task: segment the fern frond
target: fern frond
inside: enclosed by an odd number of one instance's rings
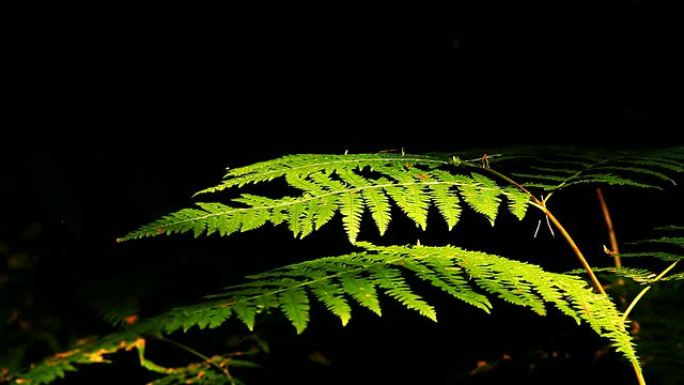
[[[373,169],[380,166],[401,167],[405,165],[434,167],[447,164],[446,160],[436,156],[383,154],[357,154],[337,155],[315,154],[300,154],[285,156],[277,159],[255,163],[251,165],[230,170],[226,173],[224,180],[220,185],[202,190],[198,194],[218,192],[235,186],[240,187],[249,184],[255,184],[272,180],[282,177],[303,179],[315,173],[322,172],[328,175],[338,170],[349,170],[369,168]]]
[[[225,293],[210,297],[211,301],[170,311],[157,317],[146,319],[125,330],[106,337],[95,343],[77,348],[73,353],[51,358],[20,376],[34,384],[47,383],[76,365],[102,361],[102,354],[130,348],[143,336],[169,334],[181,329],[185,331],[195,326],[202,328],[218,327],[234,315],[252,331],[256,315],[280,308],[299,334],[304,330],[309,320],[309,297],[315,298],[346,324],[351,315],[348,297],[380,316],[381,312],[380,292],[433,321],[437,319],[434,308],[415,292],[403,277],[407,272],[460,300],[488,312],[493,307],[487,296],[494,296],[544,315],[548,303],[579,323],[585,322],[599,335],[609,339],[618,351],[637,366],[638,361],[630,335],[626,331],[620,314],[607,296],[594,293],[582,279],[569,275],[547,272],[537,266],[485,253],[464,250],[456,247],[397,246],[383,247],[359,242],[364,251],[336,257],[327,257],[288,266],[249,277],[249,282],[228,288]]]
[[[619,277],[629,279],[641,284],[650,284],[657,274],[649,270],[641,268],[622,267],[618,268],[612,267],[601,267],[591,269],[596,273],[607,273]],[[587,272],[583,269],[576,269],[565,273],[568,274],[582,276]]]
[[[506,149],[504,156],[492,159],[492,167],[499,167],[510,171],[515,178],[526,186],[551,191],[560,190],[571,186],[588,184],[622,186],[651,189],[661,189],[666,185],[677,185],[675,177],[684,171],[684,160],[682,148],[651,150],[620,151],[604,149],[589,150],[580,148],[573,154],[566,148],[538,148]]]
[[[197,236],[216,232],[223,235],[255,229],[269,222],[275,225],[285,222],[296,237],[304,237],[328,223],[337,211],[341,212],[348,238],[353,242],[357,239],[362,213],[369,210],[380,234],[384,234],[391,220],[390,199],[421,229],[426,229],[429,206],[435,205],[450,229],[456,224],[464,204],[494,223],[503,197],[507,198],[509,210],[519,219],[525,215],[529,200],[523,193],[485,176],[486,171],[456,157],[443,154],[417,155],[371,154],[343,155],[294,155],[230,170],[221,184],[200,193],[213,192],[282,178],[292,187],[300,191],[302,195],[273,198],[244,194],[229,203],[197,203],[197,207],[184,209],[168,215],[120,238],[121,241],[167,234],[190,232]],[[590,151],[574,154],[564,153],[560,150],[534,148],[510,152],[499,158],[493,158],[494,165],[508,171],[526,186],[555,191],[576,185],[601,184],[639,188],[662,189],[662,183],[675,184],[674,176],[684,170],[684,158],[682,149],[651,151]]]
[[[671,234],[674,233],[684,231],[684,227],[676,225],[658,226],[656,230],[665,232],[667,235],[662,237],[645,239],[628,243],[632,251],[619,253],[621,257],[648,257],[660,259],[666,261],[675,261],[684,260],[684,237]]]
[[[429,207],[435,205],[450,229],[458,222],[463,205],[467,205],[494,224],[503,196],[508,199],[510,211],[518,218],[525,216],[529,199],[527,195],[507,186],[501,187],[492,179],[471,170],[450,167],[449,171],[436,168],[447,165],[446,161],[439,161],[434,157],[415,158],[372,154],[352,161],[341,156],[313,155],[285,158],[295,161],[291,167],[285,166],[282,159],[256,168],[254,172],[241,171],[234,176],[241,182],[234,182],[239,186],[248,179],[253,183],[273,177],[284,176],[286,182],[301,191],[301,195],[272,198],[244,193],[227,204],[216,202],[200,202],[193,208],[183,209],[142,227],[118,240],[122,241],[166,234],[191,232],[196,236],[217,233],[222,236],[257,229],[268,223],[275,225],[286,223],[293,235],[302,238],[326,224],[340,211],[349,241],[356,242],[364,212],[369,211],[381,235],[385,233],[391,220],[391,199],[420,229],[426,229]],[[276,173],[275,164],[285,168]]]
[[[684,273],[675,273],[677,274],[672,274],[661,279],[661,281],[677,281],[684,280]]]
[[[637,249],[634,251],[620,253],[620,257],[631,258],[629,257],[652,258],[670,262],[674,262],[660,274],[654,273],[645,269],[631,268],[622,268],[618,269],[610,268],[604,268],[594,269],[595,271],[612,273],[622,277],[631,279],[642,284],[653,284],[657,282],[668,281],[674,281],[684,279],[684,273],[677,273],[664,276],[677,266],[678,261],[684,260],[684,237],[670,236],[665,236],[658,238],[650,238],[626,244]],[[672,232],[680,231],[684,230],[681,226],[670,225],[666,226],[657,227],[656,230],[668,232],[668,235]]]
[[[620,256],[624,258],[640,257],[651,258],[655,258],[660,259],[666,261],[676,261],[684,259],[684,255],[680,254],[673,253],[661,251],[636,251],[634,252],[621,252]]]

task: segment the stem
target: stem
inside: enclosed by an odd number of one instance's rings
[[[611,255],[613,256],[614,262],[615,267],[618,268],[622,267],[621,259],[619,255],[619,249],[615,231],[610,213],[601,189],[601,188],[597,186],[596,191],[601,207],[602,211],[606,224],[609,235],[610,242],[611,248]]]
[[[497,171],[490,168],[483,168],[487,171],[510,183],[529,195],[533,202],[533,205],[543,211],[555,226],[559,230],[570,246],[590,278],[597,291],[603,295],[607,295],[603,287],[597,278],[588,262],[581,251],[565,228],[551,212],[547,209],[545,201],[538,198],[523,186],[509,177]],[[633,369],[639,385],[647,385],[638,362],[631,362]],[[666,269],[665,273],[675,266],[671,266],[671,268]],[[663,273],[656,278],[662,277]]]
[[[568,243],[582,265],[587,272],[594,286],[598,292],[604,295],[607,295],[603,287],[594,273],[591,267],[581,251],[573,239],[564,227],[558,220],[549,210],[544,207],[544,211],[547,216],[555,226],[561,233]]]
[[[583,267],[589,276],[593,285],[598,292],[604,295],[607,295],[603,287],[594,273],[591,267],[572,237],[564,227],[558,220],[546,207],[545,202],[538,198],[523,186],[509,177],[497,171],[490,168],[484,168],[489,172],[506,181],[512,184],[522,191],[529,195],[535,204],[535,206],[542,210],[564,237],[577,257]]]
[[[526,188],[511,178],[504,174],[500,172],[490,168],[483,169],[493,174],[509,183],[513,185],[525,193],[529,195],[534,202],[541,206],[544,206],[544,202],[539,199]]]
[[[194,349],[188,346],[173,340],[163,337],[159,336],[158,339],[165,342],[169,343],[190,353],[200,358],[208,363],[220,371],[224,373],[231,382],[233,379],[232,375],[228,371],[227,369],[223,368],[212,362],[210,358]]]
[[[652,284],[641,290],[638,294],[632,301],[628,307],[623,314],[622,320],[623,324],[627,319],[629,315],[636,305],[647,292],[651,289],[653,285]],[[661,279],[670,271],[677,265],[678,261],[676,261],[671,264],[653,279],[652,282],[653,283]],[[632,363],[639,385],[646,385],[643,375],[639,369],[637,363]]]
[[[676,261],[671,264],[652,280],[650,285],[643,289],[641,291],[632,301],[628,307],[623,314],[623,322],[626,321],[629,315],[636,305],[645,294],[652,288],[653,284],[661,279],[670,271],[677,265],[678,261]]]
[[[629,315],[636,305],[640,300],[652,287],[651,284],[640,291],[638,294],[632,301],[623,314],[622,318],[623,322],[626,321]]]
[[[639,385],[646,385],[646,382],[642,372],[639,368],[638,364],[633,362],[632,361],[632,366],[634,370]]]

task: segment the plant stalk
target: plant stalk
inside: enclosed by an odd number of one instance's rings
[[[676,261],[671,264],[652,280],[650,285],[641,290],[641,291],[632,301],[628,307],[623,314],[623,321],[626,321],[629,315],[636,305],[647,292],[652,288],[653,284],[661,279],[676,266],[679,261]]]
[[[602,285],[598,280],[591,267],[581,251],[573,239],[564,227],[552,213],[544,206],[544,212],[554,225],[561,233],[568,243],[582,265],[587,272],[594,286],[598,292],[604,295],[607,295]]]
[[[619,255],[619,248],[615,231],[610,212],[600,187],[597,187],[596,190],[597,196],[599,200],[606,225],[608,231],[611,249],[611,255],[613,256],[614,262],[615,267],[618,268],[622,267],[621,259]]]
[[[530,196],[536,207],[543,211],[544,213],[561,233],[577,257],[580,263],[587,273],[593,285],[598,292],[604,295],[607,295],[602,285],[599,281],[585,257],[569,233],[553,214],[546,207],[545,202],[538,198],[526,188],[511,178],[491,168],[484,168],[489,172],[513,185]]]
[[[487,167],[485,170],[515,186],[522,191],[529,195],[533,202],[532,204],[544,212],[544,213],[561,233],[577,257],[583,267],[589,276],[595,289],[600,293],[607,296],[607,294],[581,251],[569,233],[553,214],[548,210],[544,201],[538,198],[526,188],[511,178],[497,171]],[[631,362],[637,381],[639,385],[646,385],[646,382],[638,362]],[[630,308],[637,303],[634,300]],[[660,277],[665,274],[661,273]],[[617,248],[617,240],[615,246]]]

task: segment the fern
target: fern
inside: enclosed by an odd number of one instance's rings
[[[391,220],[390,199],[424,231],[427,226],[427,214],[430,206],[435,205],[450,229],[456,225],[464,204],[485,217],[494,225],[502,197],[507,197],[509,211],[522,220],[529,205],[529,196],[510,186],[502,185],[484,174],[475,164],[447,154],[415,155],[372,154],[344,155],[325,155],[307,154],[287,156],[228,171],[222,183],[196,193],[202,195],[282,178],[292,187],[300,191],[300,195],[272,198],[244,193],[227,204],[215,202],[198,202],[194,208],[186,208],[166,216],[122,237],[119,241],[176,233],[193,232],[194,236],[217,233],[223,236],[255,229],[269,223],[276,225],[286,222],[295,237],[303,238],[329,222],[338,211],[342,214],[344,227],[350,242],[356,242],[364,212],[369,210],[381,236],[385,233]],[[553,192],[576,185],[595,184],[662,189],[662,183],[675,184],[674,176],[684,170],[684,150],[678,148],[666,151],[617,152],[613,151],[585,151],[580,155],[566,155],[550,149],[545,157],[543,150],[514,149],[500,158],[492,158],[492,166],[509,170],[525,186]]]
[[[592,270],[596,273],[603,273],[618,276],[616,277],[626,278],[640,284],[649,284],[653,283],[653,279],[657,276],[657,274],[647,269],[639,268],[622,267],[618,268],[612,267],[602,267],[600,268],[595,268]],[[569,274],[582,276],[585,274],[585,270],[581,269],[576,269],[566,273]]]
[[[628,243],[633,251],[625,252],[620,253],[620,256],[628,258],[639,257],[654,258],[666,261],[679,261],[684,259],[684,237],[672,235],[674,233],[684,231],[684,227],[673,225],[657,227],[656,230],[667,235],[655,238],[650,238]]]
[[[299,333],[304,331],[309,321],[310,297],[320,302],[346,325],[351,316],[351,300],[377,314],[381,315],[381,300],[379,293],[432,320],[437,321],[436,310],[411,288],[404,276],[409,273],[454,297],[487,312],[493,308],[488,296],[496,297],[513,304],[529,308],[541,315],[546,315],[546,303],[580,323],[585,322],[598,334],[610,340],[617,350],[633,363],[638,362],[631,338],[625,329],[620,315],[608,297],[592,292],[581,279],[573,276],[547,272],[537,266],[485,253],[464,250],[456,247],[395,246],[383,247],[359,242],[365,250],[337,257],[322,258],[288,266],[251,276],[248,282],[228,288],[226,292],[210,297],[210,301],[196,305],[172,310],[157,317],[144,320],[120,332],[104,338],[97,342],[51,358],[19,377],[33,384],[46,383],[81,364],[103,362],[103,355],[137,347],[141,338],[171,333],[196,327],[201,329],[218,327],[234,315],[251,330],[254,326],[255,316],[279,309]]]
[[[165,376],[156,381],[157,385],[192,382],[233,383],[234,379],[211,364],[221,361],[224,367],[231,364],[222,356],[170,371],[143,358],[145,340],[187,330],[217,328],[234,318],[252,332],[261,315],[279,311],[293,326],[297,334],[305,332],[314,301],[347,325],[356,306],[381,316],[383,302],[390,299],[433,321],[438,321],[437,310],[411,287],[412,280],[420,280],[452,297],[487,313],[493,309],[492,297],[546,316],[549,305],[579,323],[587,324],[599,335],[608,339],[618,352],[631,362],[640,378],[640,366],[630,334],[626,332],[623,317],[608,296],[594,293],[576,273],[563,274],[547,272],[540,267],[494,255],[451,247],[379,246],[357,241],[364,216],[368,213],[381,236],[389,229],[394,205],[421,230],[427,229],[429,212],[433,206],[451,231],[467,208],[495,225],[502,206],[521,221],[531,205],[550,215],[543,198],[532,195],[540,189],[548,197],[568,187],[586,185],[606,185],[656,189],[677,185],[676,177],[684,170],[684,149],[630,151],[586,150],[568,153],[554,148],[517,148],[486,156],[484,151],[474,154],[372,154],[338,155],[310,154],[288,156],[229,170],[220,184],[197,192],[206,201],[172,213],[123,236],[119,241],[190,232],[196,237],[214,234],[222,236],[258,229],[268,224],[286,226],[296,238],[303,238],[330,222],[339,212],[348,240],[362,248],[358,252],[308,261],[249,276],[247,282],[229,288],[199,304],[179,308],[128,325],[120,331],[49,358],[17,377],[15,383],[44,384],[62,376],[82,364],[106,362],[106,355],[123,350],[138,350],[142,366]],[[670,261],[680,261],[684,238],[670,234],[646,240],[622,257],[653,257]],[[597,273],[612,273],[644,283],[684,279],[684,272],[658,278],[648,270],[633,268],[598,268]],[[244,189],[279,179],[296,192],[278,197],[254,195]],[[123,325],[121,314],[102,313],[112,324]],[[225,202],[217,197],[238,188],[240,194]],[[676,231],[684,228],[672,225],[663,230]],[[242,361],[232,360],[232,365],[240,365]]]
[[[391,200],[421,229],[426,230],[429,207],[435,205],[450,230],[458,222],[462,206],[466,205],[487,218],[493,226],[502,198],[507,197],[509,210],[521,220],[528,209],[529,196],[507,186],[500,186],[492,179],[477,172],[453,167],[446,156],[442,158],[425,156],[371,155],[306,155],[290,156],[230,171],[222,184],[199,193],[215,192],[231,187],[268,181],[281,177],[291,186],[301,191],[301,195],[272,198],[244,193],[229,204],[214,202],[200,202],[193,208],[182,209],[118,239],[122,241],[165,234],[192,232],[196,238],[204,233],[225,235],[252,230],[269,223],[276,225],[286,222],[295,237],[303,238],[329,222],[337,212],[341,213],[344,228],[351,243],[357,240],[364,212],[369,211],[380,234],[385,234],[391,220]]]
[[[492,167],[510,169],[513,176],[524,185],[533,188],[539,188],[546,191],[555,191],[578,185],[596,184],[652,189],[660,189],[677,184],[675,177],[684,171],[684,148],[661,150],[621,151],[609,150],[580,150],[570,154],[567,149],[553,148],[542,149],[536,148],[521,148],[519,149],[506,149],[502,157],[491,159]]]

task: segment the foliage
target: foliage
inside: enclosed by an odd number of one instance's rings
[[[249,282],[234,286],[227,292],[214,297],[212,301],[172,310],[157,317],[147,319],[124,330],[47,361],[21,378],[33,384],[46,383],[70,370],[75,370],[74,364],[83,364],[104,362],[103,355],[122,350],[144,347],[143,336],[157,336],[182,330],[186,332],[193,327],[201,329],[219,327],[233,315],[252,331],[256,315],[279,308],[299,334],[307,327],[310,309],[309,296],[314,297],[346,325],[351,317],[349,299],[381,316],[379,292],[430,319],[437,321],[436,310],[412,290],[403,276],[408,272],[462,301],[488,313],[493,306],[487,295],[494,296],[512,304],[528,308],[540,315],[546,315],[545,303],[552,304],[556,309],[579,322],[585,322],[598,334],[611,340],[616,349],[631,361],[637,360],[630,336],[623,327],[620,314],[608,298],[592,292],[581,278],[543,271],[540,267],[485,253],[469,251],[454,247],[397,246],[383,247],[360,242],[365,251],[336,257],[322,258],[284,267],[249,277]]]
[[[502,164],[515,163],[516,169],[511,175],[525,186],[538,188],[551,192],[579,185],[601,185],[624,186],[637,188],[658,189],[677,185],[675,178],[677,174],[683,172],[684,148],[631,151],[620,151],[601,149],[590,150],[586,149],[571,151],[566,148],[521,148],[513,151],[506,151],[497,162]]]
[[[259,228],[268,223],[277,225],[285,223],[296,238],[303,238],[328,223],[339,213],[349,241],[361,249],[346,255],[315,259],[249,276],[247,281],[197,304],[179,308],[130,324],[120,331],[52,357],[13,378],[16,383],[44,384],[75,369],[77,364],[106,362],[106,355],[117,351],[137,349],[143,367],[165,375],[154,383],[206,382],[230,366],[230,361],[215,357],[183,368],[166,369],[144,358],[145,340],[195,328],[215,329],[234,317],[252,331],[258,315],[279,310],[300,334],[309,323],[313,298],[346,325],[350,321],[353,304],[381,315],[382,298],[390,299],[436,322],[438,313],[409,283],[416,278],[474,307],[489,313],[494,297],[545,316],[548,304],[580,323],[586,323],[599,335],[606,338],[632,365],[639,377],[641,370],[631,335],[627,332],[624,319],[609,296],[593,292],[575,272],[563,274],[545,271],[541,267],[483,252],[470,251],[452,246],[380,246],[358,241],[362,218],[367,211],[382,236],[392,220],[392,203],[421,229],[426,230],[429,207],[435,207],[451,231],[458,222],[464,209],[471,210],[495,226],[502,203],[516,218],[523,219],[531,205],[551,217],[546,204],[551,195],[570,186],[605,185],[655,189],[676,185],[675,175],[684,170],[684,149],[629,151],[584,150],[575,152],[549,148],[517,148],[490,155],[446,154],[399,154],[291,155],[230,170],[220,184],[196,193],[204,199],[281,178],[296,194],[276,197],[245,193],[227,203],[217,200],[196,203],[194,207],[177,211],[121,237],[120,241],[191,232],[196,236],[217,234],[223,236]],[[598,273],[613,273],[647,285],[659,280],[677,279],[677,273],[665,278],[644,268],[595,268]],[[625,257],[650,256],[676,262],[680,256],[672,251],[639,250],[620,254]],[[641,245],[684,246],[683,237],[668,236],[644,241]],[[112,324],[123,325],[120,314],[103,312]],[[576,248],[569,235],[562,229],[569,243]],[[225,381],[236,381],[228,374]],[[533,192],[548,194],[537,197]]]
[[[449,165],[449,157],[375,154],[358,155],[294,155],[229,171],[221,185],[200,191],[198,194],[217,192],[232,187],[258,183],[283,177],[290,186],[301,191],[299,196],[288,196],[275,199],[263,196],[244,194],[232,200],[232,205],[215,202],[198,202],[196,207],[180,210],[126,235],[120,241],[164,234],[191,232],[195,235],[218,233],[223,236],[239,231],[243,232],[261,227],[269,222],[275,225],[286,223],[295,237],[303,238],[329,222],[337,212],[341,213],[349,240],[354,244],[359,233],[362,215],[366,210],[370,212],[380,234],[384,234],[391,220],[390,201],[397,205],[403,213],[424,230],[427,226],[427,214],[430,206],[435,206],[451,230],[458,221],[464,204],[481,214],[494,226],[502,197],[506,197],[510,211],[520,219],[525,215],[529,199],[527,195],[509,186],[501,187],[493,180],[479,173],[459,169],[447,171],[437,168]]]

